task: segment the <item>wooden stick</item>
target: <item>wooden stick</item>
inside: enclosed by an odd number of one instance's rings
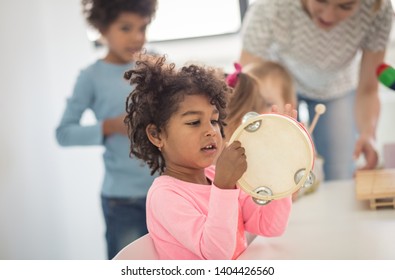
[[[316,113],[310,126],[308,130],[311,135],[315,127],[320,116],[321,115],[326,112],[326,106],[323,104],[317,104],[315,107],[315,113]]]

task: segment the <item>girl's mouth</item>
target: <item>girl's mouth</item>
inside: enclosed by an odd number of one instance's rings
[[[202,148],[202,150],[212,150],[216,149],[216,146],[212,144],[208,145]]]
[[[217,147],[216,144],[209,144],[200,149],[202,150],[202,151],[210,153],[213,153],[217,151]]]

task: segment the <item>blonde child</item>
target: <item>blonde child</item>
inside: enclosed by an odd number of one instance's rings
[[[224,121],[226,114],[227,98],[231,90],[226,84],[218,71],[209,67],[190,65],[177,69],[174,64],[166,64],[165,57],[155,59],[147,57],[137,63],[137,68],[126,73],[124,77],[137,86],[127,99],[127,116],[125,120],[128,126],[131,153],[148,164],[153,172],[159,172],[160,176],[156,178],[148,192],[147,203],[147,225],[160,259],[236,259],[246,247],[245,232],[267,236],[277,236],[282,234],[286,228],[291,208],[291,197],[274,201],[263,207],[258,205],[246,194],[236,187],[236,183],[247,168],[246,156],[240,142],[234,142],[222,149]],[[216,165],[212,165],[217,158]]]
[[[286,69],[281,64],[270,61],[247,64],[243,69],[239,63],[235,63],[235,72],[227,76],[226,80],[229,86],[234,89],[229,102],[227,111],[227,115],[225,131],[226,138],[228,141],[236,128],[241,124],[243,116],[247,113],[252,111],[260,114],[265,113],[278,112],[296,118],[297,113],[295,108],[297,108],[296,93],[294,89],[292,78]]]
[[[83,0],[82,4],[84,13],[88,22],[102,34],[107,46],[107,52],[103,58],[96,61],[81,72],[76,82],[72,96],[68,100],[67,105],[60,123],[56,131],[56,137],[61,146],[92,145],[102,145],[106,148],[103,156],[105,171],[101,192],[102,208],[106,225],[106,235],[108,258],[112,259],[122,248],[135,239],[147,233],[145,209],[145,203],[147,191],[153,180],[148,167],[142,165],[138,159],[128,157],[128,146],[127,129],[123,121],[125,116],[125,100],[132,87],[123,78],[123,73],[134,66],[133,55],[144,47],[146,29],[155,13],[157,4],[157,0]],[[88,108],[93,111],[97,119],[97,123],[89,126],[84,126],[80,124],[81,117]]]

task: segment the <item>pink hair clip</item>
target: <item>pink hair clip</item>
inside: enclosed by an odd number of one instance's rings
[[[242,71],[242,67],[238,62],[234,63],[235,70],[236,71],[231,74],[230,74],[226,77],[226,81],[228,85],[229,86],[233,88],[235,87],[237,82],[238,76],[241,72]]]

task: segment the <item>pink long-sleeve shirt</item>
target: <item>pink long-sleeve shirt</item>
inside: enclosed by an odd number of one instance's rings
[[[275,200],[264,206],[257,205],[250,196],[239,189],[224,190],[212,185],[201,185],[182,181],[165,175],[156,178],[148,192],[147,201],[147,225],[160,259],[185,259],[189,260],[198,259],[236,259],[247,246],[245,235],[245,231],[258,235],[271,237],[281,235],[286,229],[291,209],[292,202],[290,197]],[[213,182],[215,171],[215,167],[206,168],[206,176]]]

